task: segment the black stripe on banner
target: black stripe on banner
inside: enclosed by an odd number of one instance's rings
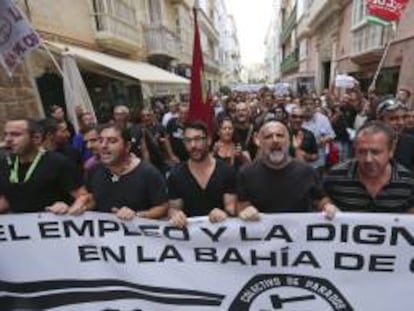
[[[0,292],[2,291],[12,293],[33,293],[51,290],[85,288],[91,288],[107,287],[111,286],[116,287],[126,287],[143,291],[146,291],[150,293],[175,294],[189,296],[194,296],[194,298],[210,298],[223,300],[222,299],[226,296],[217,294],[193,290],[189,290],[172,288],[168,288],[149,286],[113,279],[91,280],[77,280],[70,279],[66,280],[54,280],[30,282],[21,283],[13,282],[0,281]]]
[[[122,299],[133,299],[149,301],[169,305],[196,306],[220,306],[222,301],[221,300],[194,298],[179,298],[165,297],[145,294],[122,290],[113,290],[109,291],[72,292],[51,294],[34,297],[20,297],[9,295],[0,297],[0,301],[1,311],[25,310],[36,311],[59,307],[84,303],[88,303],[110,301]]]

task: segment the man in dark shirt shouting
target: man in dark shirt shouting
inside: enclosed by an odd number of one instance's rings
[[[284,124],[277,121],[269,120],[262,125],[257,136],[257,143],[259,147],[258,157],[256,161],[242,169],[238,177],[237,186],[237,193],[239,201],[239,217],[244,220],[258,220],[259,212],[270,213],[303,212],[308,212],[314,210],[324,211],[328,218],[333,218],[336,208],[323,193],[321,182],[317,171],[304,162],[289,157],[289,132]]]

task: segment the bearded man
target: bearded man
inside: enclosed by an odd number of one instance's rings
[[[237,180],[237,194],[239,201],[238,211],[240,219],[247,220],[258,220],[259,212],[268,213],[280,213],[307,212],[319,210],[324,212],[328,218],[333,218],[336,208],[324,194],[320,178],[316,170],[304,162],[289,157],[289,132],[284,124],[270,119],[262,125],[256,138],[259,151],[257,160],[248,166],[242,168]]]

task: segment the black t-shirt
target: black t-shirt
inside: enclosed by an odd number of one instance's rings
[[[203,190],[191,173],[187,162],[178,164],[171,172],[168,178],[168,184],[169,198],[173,200],[176,199],[182,199],[184,204],[184,211],[186,215],[190,217],[199,216],[207,216],[211,210],[215,208],[224,208],[223,194],[235,194],[235,182],[236,178],[234,169],[231,168],[221,160],[216,160],[216,166],[205,189]]]
[[[129,129],[131,136],[131,152],[132,152],[139,157],[141,157],[141,148],[142,134],[142,130],[140,126],[136,124],[128,123],[127,128]]]
[[[9,203],[12,213],[35,212],[39,212],[44,211],[45,207],[49,206],[58,201],[63,201],[69,204],[73,202],[73,198],[70,196],[70,192],[79,188],[82,186],[82,179],[75,167],[65,156],[55,152],[45,152],[42,156],[38,164],[35,168],[30,179],[26,182],[22,182],[31,164],[31,163],[20,164],[18,169],[19,175],[19,183],[11,183],[9,178],[11,166],[5,159],[1,160],[0,173],[0,193],[5,196]],[[11,164],[15,161],[12,159]]]
[[[323,197],[322,185],[319,177],[316,171],[307,164],[294,160],[284,168],[277,170],[269,168],[259,161],[256,161],[249,165],[242,168],[239,174],[237,182],[237,194],[240,201],[248,201],[261,212],[268,213],[291,212],[307,212],[312,210],[312,202]]]
[[[251,156],[253,158],[254,158],[257,152],[257,147],[254,143],[253,141],[254,133],[254,127],[251,123],[247,128],[240,128],[236,126],[235,125],[234,131],[233,138],[234,136],[234,141],[236,144],[240,144],[242,148],[242,150],[247,150]]]
[[[166,131],[170,138],[171,146],[174,153],[181,161],[186,161],[188,158],[188,154],[185,148],[184,141],[183,143],[184,133],[184,126],[180,125],[177,118],[174,118],[169,121],[167,125]]]
[[[299,148],[308,154],[318,154],[318,147],[314,134],[310,131],[306,129],[303,128],[300,130],[303,134],[303,139],[301,144]],[[298,134],[292,131],[291,135],[293,136]]]
[[[71,162],[77,168],[79,173],[82,174],[83,170],[82,156],[78,150],[69,145],[64,145],[57,148],[56,148],[55,152],[59,153],[63,155],[68,158]]]
[[[118,180],[114,179],[110,171],[101,164],[97,164],[88,175],[87,182],[87,188],[94,196],[96,204],[96,210],[103,212],[110,212],[113,207],[121,208],[125,206],[137,211],[142,211],[164,203],[168,200],[166,184],[164,179],[160,172],[151,164],[145,161],[141,161],[141,163],[132,171],[124,175],[120,176]]]

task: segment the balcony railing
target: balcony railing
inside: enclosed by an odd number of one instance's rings
[[[354,55],[361,54],[369,53],[378,50],[382,50],[385,46],[387,42],[391,39],[391,31],[390,27],[385,27],[378,25],[368,23],[353,32],[353,43],[352,41],[353,53]]]
[[[299,69],[299,49],[295,47],[294,51],[287,55],[282,61],[280,67],[281,72],[283,73],[287,73],[296,70],[298,67]]]
[[[142,33],[138,26],[135,15],[135,7],[125,0],[93,0],[93,14],[92,12],[96,34],[96,38],[99,43],[110,49],[115,49],[123,51],[130,50],[135,50],[135,49],[143,46]]]
[[[280,35],[280,40],[283,44],[289,37],[289,36],[294,28],[296,23],[296,5],[292,10],[292,11],[285,23],[284,23],[282,27],[282,31]]]
[[[171,58],[178,58],[180,54],[180,41],[177,35],[166,27],[162,25],[147,25],[145,28],[147,48],[149,55],[162,55],[167,56]]]

